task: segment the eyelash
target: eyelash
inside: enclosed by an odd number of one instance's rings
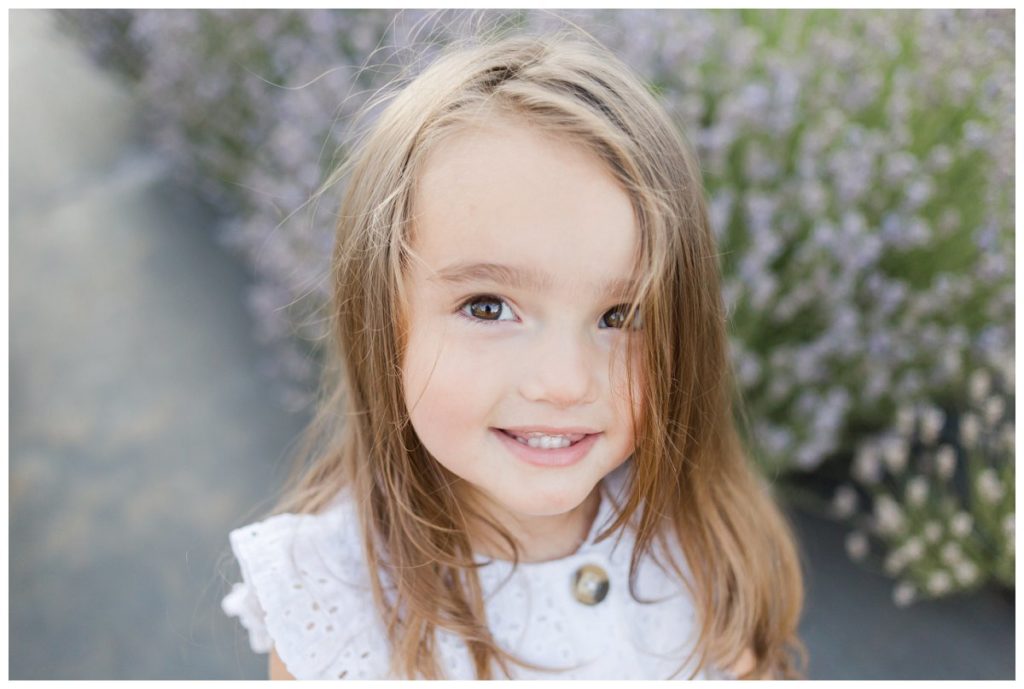
[[[494,295],[486,294],[482,294],[472,296],[461,302],[458,308],[457,314],[464,319],[471,323],[486,326],[500,322],[497,320],[491,321],[484,319],[475,318],[465,313],[465,308],[476,302],[486,301],[499,302],[504,306],[508,306],[507,301]],[[612,330],[639,330],[641,326],[630,328],[625,327],[619,328],[604,328]],[[624,307],[628,312],[628,305],[623,304],[615,306],[609,312]],[[641,320],[637,314],[636,319]]]

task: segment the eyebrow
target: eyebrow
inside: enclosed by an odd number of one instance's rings
[[[441,268],[431,280],[444,284],[463,284],[477,282],[489,282],[514,288],[536,291],[550,290],[554,283],[552,276],[538,269],[512,266],[490,262],[460,262]],[[602,295],[622,295],[630,293],[636,288],[637,284],[633,278],[605,280],[597,285],[598,293]]]

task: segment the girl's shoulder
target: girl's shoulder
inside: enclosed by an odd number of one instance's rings
[[[238,618],[249,634],[250,647],[256,653],[268,653],[273,647],[291,674],[299,679],[372,678],[383,676],[387,664],[385,636],[375,612],[368,570],[363,554],[357,512],[347,491],[342,491],[323,512],[312,514],[281,513],[230,531],[229,544],[239,564],[242,578],[221,601],[224,613]]]

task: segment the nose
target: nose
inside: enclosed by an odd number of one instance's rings
[[[537,337],[533,345],[524,350],[523,375],[521,379],[521,393],[527,400],[538,402],[544,402],[563,408],[591,403],[597,400],[599,388],[598,376],[603,370],[599,354],[593,342],[580,333],[569,333],[566,328],[548,328]]]

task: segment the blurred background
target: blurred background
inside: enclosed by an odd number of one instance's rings
[[[351,115],[393,78],[414,74],[447,42],[482,24],[544,32],[572,22],[591,33],[648,80],[700,157],[722,263],[745,438],[797,529],[805,558],[808,598],[801,631],[809,650],[811,679],[1010,679],[1014,677],[1014,11],[595,10],[438,12],[383,10],[12,10],[10,17],[10,679],[237,679],[266,677],[266,657],[252,654],[244,630],[220,610],[220,600],[239,577],[226,540],[228,531],[261,515],[284,477],[286,454],[311,412],[334,213],[342,188],[332,188],[318,204],[309,199],[352,142]]]

